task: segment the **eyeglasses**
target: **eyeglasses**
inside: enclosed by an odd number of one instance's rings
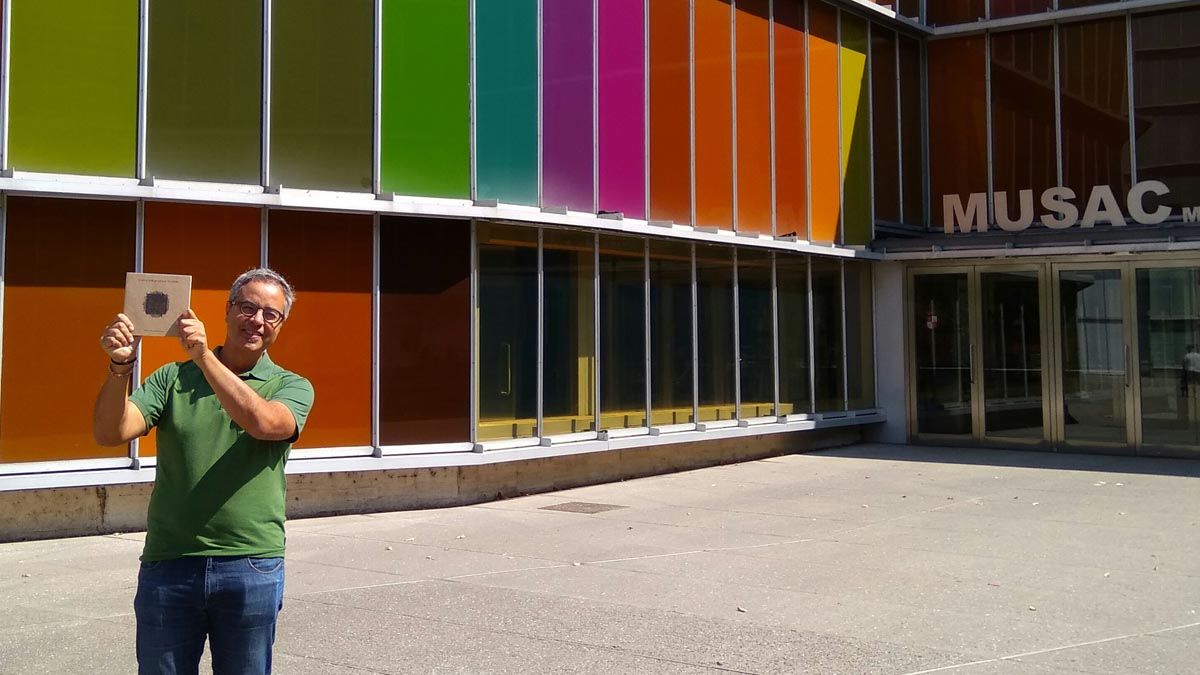
[[[273,308],[260,306],[255,303],[249,301],[231,302],[240,316],[248,318],[254,318],[261,309],[264,322],[274,327],[278,325],[285,318],[282,312]]]

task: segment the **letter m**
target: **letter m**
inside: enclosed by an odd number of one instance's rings
[[[1191,207],[1183,207],[1182,212],[1183,222],[1188,223],[1194,223],[1200,221],[1200,206],[1195,206]]]
[[[955,194],[943,195],[944,230],[946,234],[953,234],[956,227],[960,231],[965,233],[974,230],[982,232],[987,230],[986,209],[986,193],[970,193],[965,209],[959,196]]]

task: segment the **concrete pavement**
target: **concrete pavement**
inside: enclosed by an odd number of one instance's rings
[[[276,650],[277,673],[928,673],[1195,673],[1200,666],[1200,461],[860,445],[838,450],[789,456],[458,508],[290,521],[286,595]],[[126,673],[134,671],[132,601],[142,534],[0,544],[0,673]]]

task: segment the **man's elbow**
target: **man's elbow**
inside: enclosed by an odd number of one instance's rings
[[[93,427],[93,438],[97,445],[104,447],[116,447],[128,443],[128,441],[120,436],[120,434],[111,430],[102,429],[98,427]]]

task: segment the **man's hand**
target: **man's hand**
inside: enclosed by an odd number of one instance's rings
[[[101,346],[112,361],[119,363],[131,362],[136,358],[140,337],[133,335],[134,326],[128,317],[120,312],[114,321],[108,325],[102,334],[100,341]]]
[[[198,319],[193,310],[189,308],[178,319],[180,331],[180,343],[192,361],[197,361],[209,351],[204,323]]]

